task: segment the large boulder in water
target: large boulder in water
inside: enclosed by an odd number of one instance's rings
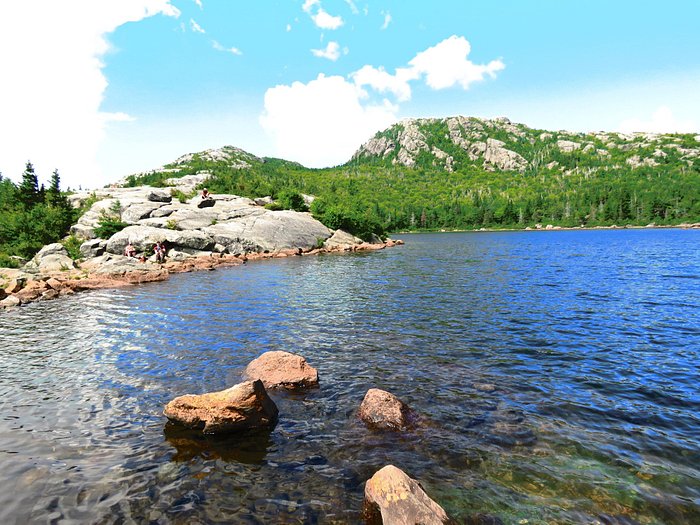
[[[387,465],[374,474],[372,478],[366,482],[363,510],[363,517],[367,525],[434,525],[457,524],[447,514],[442,507],[435,502],[424,492],[419,483],[411,478],[398,468],[392,465]]]
[[[262,382],[257,380],[244,382],[222,391],[197,395],[190,394],[178,397],[169,402],[165,407],[164,414],[170,421],[184,426],[190,429],[199,430],[206,434],[219,434],[237,432],[247,430],[271,428],[276,424],[278,416],[278,410],[275,404],[269,397]]]
[[[383,390],[372,388],[366,394],[361,404],[358,415],[368,426],[374,429],[398,431],[406,429],[413,425],[416,419],[416,414],[404,403],[394,395]]]
[[[352,235],[342,230],[336,230],[330,238],[326,239],[324,246],[327,249],[351,250],[354,247],[362,243],[361,239]]]
[[[318,386],[318,373],[316,369],[308,364],[302,356],[282,351],[271,351],[263,354],[254,360],[246,367],[245,376],[250,379],[258,379],[262,381],[266,388],[276,388],[297,389]]]

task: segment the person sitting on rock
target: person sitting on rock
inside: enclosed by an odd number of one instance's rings
[[[166,255],[166,249],[164,244],[161,240],[154,245],[154,251],[156,262],[161,264],[164,263]]]
[[[203,199],[211,199],[212,197],[210,193],[207,188],[205,188],[202,190],[201,197]]]
[[[124,251],[124,256],[129,257],[136,257],[136,251],[134,247],[130,242],[125,248]]]

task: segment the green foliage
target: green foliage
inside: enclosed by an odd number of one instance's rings
[[[20,268],[20,261],[15,257],[9,255],[5,253],[0,253],[0,268]]]
[[[22,181],[18,189],[17,199],[24,207],[27,211],[40,202],[40,193],[39,189],[38,178],[34,170],[32,163],[27,161],[25,170],[23,174]]]
[[[174,219],[168,219],[165,224],[166,228],[171,230],[175,230],[178,228],[177,221]]]
[[[80,251],[80,247],[83,241],[74,235],[70,235],[62,240],[61,242],[66,249],[70,257],[74,260],[82,258],[82,255]]]
[[[98,220],[98,225],[94,230],[96,237],[104,239],[108,239],[113,235],[124,229],[129,225],[121,220],[121,203],[116,199],[111,205],[108,212],[102,212],[100,217]]]
[[[186,193],[182,192],[181,190],[175,189],[171,189],[171,195],[172,197],[177,199],[180,203],[186,203],[189,199],[193,197],[196,192]]]
[[[282,209],[290,209],[295,211],[304,212],[309,210],[302,196],[299,192],[292,189],[285,189],[280,192],[277,198],[277,201],[280,205]]]
[[[307,169],[296,163],[270,158],[258,159],[238,150],[228,149],[231,160],[220,160],[203,153],[166,167],[173,171],[147,175],[164,178],[207,172],[212,175],[206,186],[214,193],[232,193],[252,198],[271,196],[276,200],[267,209],[300,209],[297,194],[310,194],[318,197],[311,207],[312,214],[331,228],[341,228],[365,239],[389,231],[490,228],[524,228],[539,223],[563,226],[656,225],[668,225],[700,221],[700,145],[693,134],[665,135],[650,139],[644,135],[588,134],[538,130],[519,124],[469,118],[450,128],[444,119],[425,119],[415,122],[428,148],[414,156],[415,165],[410,168],[396,164],[398,147],[377,155],[362,155],[341,166],[325,169]],[[522,172],[503,171],[484,164],[483,153],[476,155],[468,148],[479,143],[485,148],[489,138],[500,141],[505,148],[523,157],[527,165]],[[406,125],[400,123],[376,134],[375,139],[385,138],[388,144],[399,144]],[[580,147],[564,152],[556,143],[561,140],[576,142]],[[445,159],[434,154],[437,149],[452,158],[451,171],[446,169]],[[454,131],[461,133],[468,145],[456,144],[451,137]],[[635,165],[635,158],[652,160],[659,165]]]
[[[58,171],[54,173],[49,190],[45,192],[40,191],[37,176],[31,163],[28,162],[20,184],[16,186],[11,180],[0,177],[0,266],[15,267],[19,265],[16,256],[29,260],[43,245],[58,241],[65,235],[77,216],[65,197],[60,191]]]

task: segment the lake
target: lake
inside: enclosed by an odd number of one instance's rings
[[[419,481],[429,495],[461,521],[473,513],[495,514],[508,524],[591,523],[700,524],[700,230],[648,230],[448,233],[403,235],[406,245],[377,252],[260,261],[218,271],[176,275],[167,282],[86,293],[0,313],[0,487],[0,523],[359,523],[365,481],[386,464],[394,464]],[[161,409],[173,396],[225,389],[239,382],[244,365],[268,349],[301,353],[319,372],[321,387],[304,393],[270,393],[280,410],[280,423],[270,432],[220,439],[198,439],[167,425]],[[367,388],[387,389],[423,415],[423,426],[402,434],[370,432],[356,417]]]

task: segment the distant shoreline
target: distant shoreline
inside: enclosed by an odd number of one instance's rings
[[[629,225],[619,226],[615,225],[607,226],[589,226],[569,227],[548,225],[540,228],[533,227],[519,228],[486,228],[486,227],[471,229],[440,229],[413,231],[404,230],[392,232],[393,235],[398,235],[428,233],[469,233],[492,232],[540,232],[563,231],[584,231],[607,230],[644,230],[667,229],[700,229],[700,222],[696,223],[684,223],[676,225],[648,225],[644,226],[634,225]]]

